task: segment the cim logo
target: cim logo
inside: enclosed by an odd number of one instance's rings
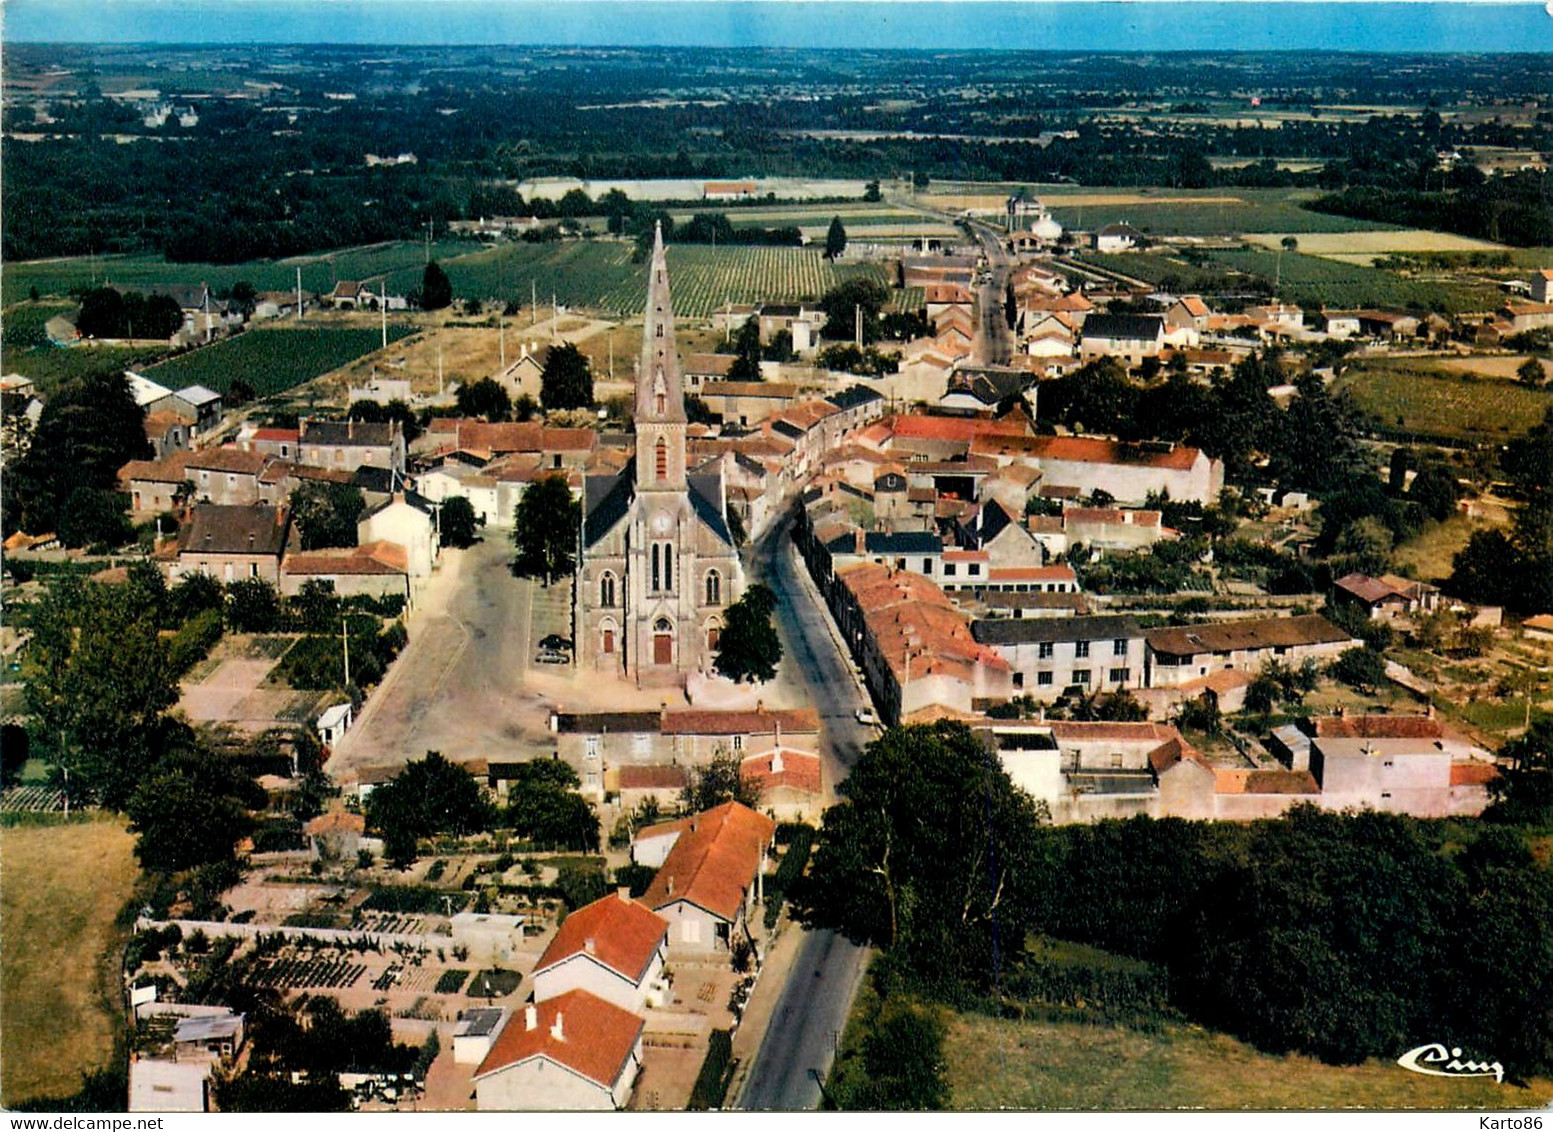
[[[1449,1049],[1438,1043],[1431,1043],[1411,1049],[1396,1061],[1398,1065],[1415,1073],[1445,1077],[1493,1077],[1497,1083],[1503,1084],[1503,1067],[1497,1062],[1461,1061],[1462,1051],[1459,1047]]]

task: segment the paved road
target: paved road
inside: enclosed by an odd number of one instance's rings
[[[804,932],[799,952],[737,1102],[743,1110],[804,1110],[817,1108],[822,1094],[814,1073],[828,1074],[839,1034],[844,1027],[863,968],[867,951],[830,931]],[[782,522],[756,545],[753,553],[755,572],[777,595],[776,623],[786,657],[796,661],[822,722],[821,752],[829,789],[843,778],[876,731],[857,722],[855,712],[869,703],[835,634],[835,629],[791,542],[789,521]]]
[[[745,1111],[816,1109],[822,1098],[819,1082],[828,1075],[863,969],[867,950],[832,932],[805,932],[789,977],[737,1104]]]
[[[970,222],[970,229],[982,246],[988,262],[987,282],[977,286],[978,322],[973,345],[972,361],[979,365],[1005,365],[1011,360],[1015,343],[1005,316],[1006,289],[1013,262],[1003,245],[1002,236],[997,230],[976,222]]]

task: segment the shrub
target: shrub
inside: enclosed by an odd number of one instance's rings
[[[704,1111],[718,1109],[723,1105],[731,1078],[731,1031],[724,1029],[714,1029],[710,1036],[708,1053],[699,1073],[686,1109],[690,1111]]]
[[[168,649],[168,661],[172,676],[181,677],[207,656],[212,648],[220,641],[223,631],[222,616],[219,609],[206,609],[193,615],[178,629],[169,642]]]

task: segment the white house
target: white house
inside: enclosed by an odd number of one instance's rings
[[[641,1068],[644,1019],[584,990],[574,990],[544,1002],[530,1005],[508,1020],[473,1076],[478,1111],[606,1111],[624,1109]]]
[[[437,556],[437,537],[436,524],[428,507],[409,502],[404,492],[398,492],[386,503],[363,515],[358,522],[358,542],[363,545],[381,541],[398,544],[406,549],[408,573],[413,582],[422,581],[430,575]]]
[[[585,990],[626,1010],[638,1011],[647,1005],[660,1005],[664,986],[662,976],[667,953],[668,921],[622,891],[582,907],[568,915],[540,958],[532,977],[534,1000],[540,1003],[574,990]]]

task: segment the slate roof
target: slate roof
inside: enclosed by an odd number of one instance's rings
[[[1144,631],[1134,617],[1123,616],[1081,616],[978,620],[971,623],[972,636],[981,644],[1008,645],[1035,643],[1054,643],[1060,641],[1099,640],[1142,637]]]
[[[693,510],[709,529],[725,543],[732,546],[733,540],[718,501],[721,492],[720,475],[687,475],[688,494]]]
[[[659,732],[662,714],[658,711],[627,711],[623,712],[578,713],[557,713],[557,728],[560,733],[610,733]]]
[[[865,550],[870,553],[893,554],[936,554],[942,551],[943,543],[939,534],[924,532],[870,532],[865,535]]]
[[[177,395],[188,404],[198,407],[222,400],[222,395],[206,387],[195,384],[178,391]]]
[[[190,521],[180,532],[179,546],[181,552],[280,556],[284,547],[289,521],[289,509],[266,506],[242,506],[203,504],[195,507]]]
[[[1162,335],[1164,322],[1162,317],[1154,315],[1100,314],[1090,314],[1085,320],[1082,330],[1082,337],[1087,340],[1101,338],[1114,340],[1153,339]]]
[[[301,443],[337,446],[389,446],[399,431],[399,422],[337,421],[304,419],[301,423]]]
[[[584,481],[584,527],[583,540],[585,548],[594,545],[628,514],[633,495],[634,459],[616,476],[587,476]]]
[[[882,400],[882,395],[875,390],[859,385],[853,385],[844,390],[828,395],[825,399],[838,409],[843,411],[876,401]]]

